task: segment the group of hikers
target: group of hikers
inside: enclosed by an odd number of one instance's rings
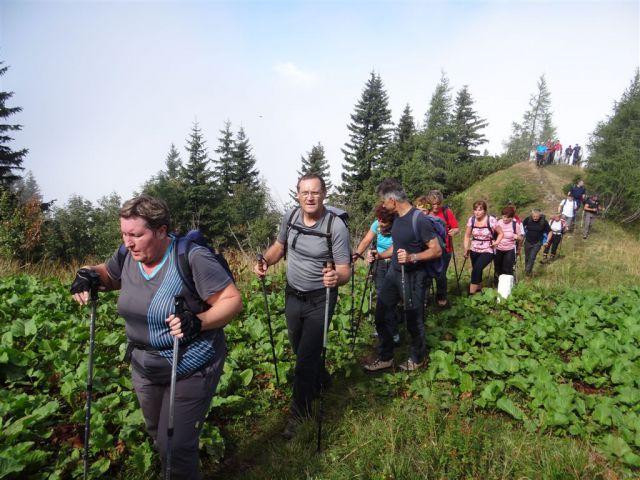
[[[547,142],[538,144],[535,150],[535,156],[536,166],[541,167],[546,165],[555,164],[580,165],[582,157],[582,147],[577,143],[572,147],[570,144],[564,151],[564,157],[562,144],[557,140],[548,140]]]
[[[455,260],[453,238],[460,229],[454,213],[443,204],[443,194],[435,189],[411,203],[401,183],[386,178],[376,189],[379,200],[372,225],[353,251],[349,231],[340,211],[325,205],[326,185],[321,175],[305,174],[297,181],[297,205],[284,214],[274,243],[258,259],[253,272],[263,281],[270,267],[286,258],[285,315],[289,341],[295,357],[292,397],[283,435],[292,439],[302,421],[311,417],[313,404],[332,383],[324,364],[328,329],[338,297],[338,287],[353,279],[353,266],[358,259],[369,261],[369,271],[374,277],[377,300],[375,308],[376,355],[362,366],[366,372],[375,373],[393,369],[400,315],[409,334],[409,355],[399,363],[399,369],[410,372],[426,365],[427,351],[425,340],[425,296],[431,281],[435,281],[435,299],[440,307],[447,307],[447,272],[451,259]],[[123,244],[105,263],[80,268],[70,290],[79,304],[95,303],[97,292],[119,289],[118,312],[125,320],[132,382],[143,413],[148,433],[159,451],[165,478],[200,479],[198,442],[203,423],[222,372],[226,351],[223,327],[242,310],[242,298],[224,259],[205,244],[172,233],[169,209],[162,200],[144,195],[126,201],[119,213]],[[531,274],[535,258],[544,241],[544,255],[555,256],[563,234],[574,225],[577,210],[584,201],[585,214],[596,215],[600,209],[596,195],[585,201],[583,182],[578,183],[561,204],[559,213],[547,221],[537,208],[521,222],[514,205],[504,206],[499,220],[489,214],[486,201],[476,201],[464,228],[464,258],[472,265],[469,295],[483,290],[483,270],[493,262],[495,280],[501,275],[513,275],[519,253],[524,248],[526,274]],[[322,408],[320,403],[318,442],[319,447]],[[585,218],[585,238],[592,220]]]

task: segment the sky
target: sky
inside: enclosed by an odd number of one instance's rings
[[[172,142],[186,162],[185,144],[194,123],[198,122],[212,158],[226,120],[234,132],[243,127],[253,148],[257,166],[278,205],[288,201],[288,191],[295,186],[302,156],[321,142],[330,165],[332,183],[339,184],[350,117],[372,70],[381,76],[395,123],[408,103],[417,122],[422,123],[436,85],[444,72],[455,92],[467,84],[479,115],[490,123],[485,130],[490,154],[501,153],[514,121],[520,121],[542,73],[551,91],[553,118],[561,143],[585,145],[598,122],[605,120],[628,85],[640,63],[640,1],[382,1],[125,1],[43,2],[0,0],[0,61],[11,68],[0,79],[0,91],[15,92],[7,106],[20,106],[24,110],[8,119],[23,126],[10,147],[30,149],[23,166],[35,176],[46,202],[54,199],[60,207],[74,194],[93,201],[114,192],[126,200],[163,167]]]

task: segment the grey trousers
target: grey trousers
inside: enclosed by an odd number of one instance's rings
[[[222,348],[217,344],[216,361],[184,379],[177,379],[176,390],[171,472],[171,479],[200,479],[199,452],[199,438],[204,420],[222,372],[227,349],[222,341]],[[132,368],[132,382],[145,419],[147,430],[159,451],[164,472],[167,449],[167,430],[169,413],[170,385],[154,383],[140,374],[137,370]]]
[[[584,211],[583,215],[583,237],[585,237],[586,238],[589,234],[592,226],[593,220],[596,216],[593,212]]]

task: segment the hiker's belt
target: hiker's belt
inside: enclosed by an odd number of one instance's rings
[[[322,288],[309,291],[301,291],[294,288],[287,284],[285,290],[286,294],[294,296],[302,301],[306,301],[310,300],[324,296],[326,292],[326,288]],[[335,288],[331,288],[332,291],[336,290]]]

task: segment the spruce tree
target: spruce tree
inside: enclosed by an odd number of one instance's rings
[[[454,128],[455,142],[459,151],[457,159],[457,163],[465,163],[480,155],[479,146],[487,142],[487,139],[481,131],[488,125],[487,121],[481,118],[473,108],[473,100],[466,84],[461,88],[456,96],[454,114]]]
[[[509,139],[505,144],[507,154],[519,161],[524,160],[529,158],[529,152],[538,144],[543,143],[549,140],[554,140],[557,134],[552,121],[551,100],[550,92],[546,82],[545,76],[541,75],[540,79],[538,80],[536,93],[532,94],[529,101],[529,108],[523,115],[522,123],[513,122],[512,127],[512,133]]]
[[[218,154],[218,158],[214,160],[214,174],[218,185],[223,192],[227,195],[232,194],[232,180],[235,163],[234,152],[234,144],[233,133],[231,130],[231,124],[228,120],[224,125],[223,129],[219,131],[221,135],[218,139],[219,144],[215,151]]]
[[[416,132],[415,121],[412,115],[411,109],[409,105],[410,104],[406,104],[397,126],[395,130],[394,140],[397,144],[402,145],[409,143],[413,136]]]
[[[212,180],[212,172],[208,169],[209,160],[206,142],[203,137],[198,122],[194,122],[190,135],[187,140],[186,149],[189,155],[188,161],[181,171],[184,182],[185,203],[186,211],[191,216],[189,228],[201,228],[207,231],[211,229],[211,224],[209,220],[214,215],[213,208],[215,201],[215,192]]]
[[[252,152],[252,148],[243,128],[241,127],[238,132],[235,140],[232,154],[233,158],[233,168],[231,172],[231,186],[244,185],[250,188],[258,188],[259,184],[259,174],[255,166],[256,161]]]
[[[311,174],[315,174],[320,176],[324,179],[326,187],[328,193],[330,193],[332,186],[330,179],[330,173],[328,161],[326,160],[324,148],[319,141],[318,144],[313,146],[310,152],[307,152],[307,156],[301,155],[301,169],[297,171],[298,178],[304,175]],[[296,197],[296,191],[291,189],[290,194],[295,201]]]
[[[371,208],[371,199],[362,198],[363,193],[368,197],[365,187],[365,182],[370,179],[373,172],[380,167],[381,160],[392,139],[392,127],[391,112],[388,106],[388,96],[385,90],[380,76],[372,72],[364,88],[360,99],[355,107],[355,111],[351,116],[351,122],[348,126],[350,140],[346,143],[342,151],[344,155],[342,182],[339,190],[344,200],[348,199],[362,210],[367,211]]]
[[[425,123],[426,127],[423,133],[423,142],[422,147],[425,154],[425,161],[434,168],[439,169],[444,169],[456,158],[457,148],[455,144],[455,137],[454,126],[452,120],[452,106],[451,89],[447,75],[443,72],[440,80],[431,98],[429,108],[425,116]]]
[[[24,149],[13,151],[9,144],[13,139],[8,133],[12,131],[18,131],[22,129],[22,125],[4,123],[12,115],[21,111],[22,107],[7,107],[6,102],[13,96],[13,92],[0,91],[0,131],[0,188],[7,188],[14,182],[21,177],[15,173],[16,170],[23,170],[22,164],[28,150]],[[0,61],[0,78],[4,75],[9,67],[3,66],[4,62]]]
[[[639,222],[640,218],[640,162],[638,161],[640,149],[640,70],[636,70],[634,77],[619,101],[614,104],[613,113],[609,118],[598,124],[590,139],[587,183],[590,191],[599,193],[604,206],[607,206],[607,215],[620,220],[624,223]]]

